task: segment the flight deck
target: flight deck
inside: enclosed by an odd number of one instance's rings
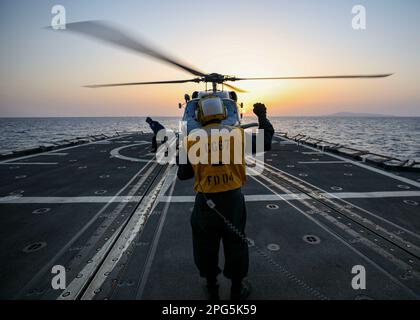
[[[160,165],[151,151],[151,134],[137,132],[45,152],[0,161],[1,180],[0,185],[1,238],[0,249],[0,299],[206,299],[205,287],[193,262],[190,216],[194,203],[193,181],[176,180],[176,165]],[[259,175],[250,175],[243,189],[246,199],[248,217],[246,231],[249,242],[250,261],[249,280],[252,285],[251,299],[420,299],[420,172],[389,171],[296,142],[276,133],[273,139],[273,149],[265,154],[264,171]],[[66,269],[66,289],[52,289],[52,268],[58,264]],[[354,266],[362,266],[366,272],[366,288],[357,290],[352,287]],[[221,299],[229,299],[229,282],[220,275]],[[220,260],[223,268],[223,254],[221,249]]]

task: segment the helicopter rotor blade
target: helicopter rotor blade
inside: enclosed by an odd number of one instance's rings
[[[225,83],[222,84],[227,87],[228,87],[233,90],[240,93],[246,93],[249,91],[244,90],[229,84]]]
[[[143,85],[164,84],[169,84],[182,83],[195,82],[197,83],[201,81],[199,78],[195,78],[197,79],[177,80],[162,81],[142,82],[122,83],[107,84],[89,85],[84,86],[84,87],[91,88],[100,88],[109,87],[128,86]]]
[[[178,67],[196,76],[206,76],[203,72],[189,66],[174,59],[163,53],[160,50],[154,49],[147,45],[142,41],[138,40],[116,27],[103,21],[83,21],[81,22],[70,23],[66,24],[66,30],[77,33],[109,43],[146,55]]]
[[[229,78],[226,80],[231,81],[253,80],[290,80],[311,79],[345,79],[366,78],[384,78],[392,75],[394,74],[391,73],[387,74],[381,74],[359,75],[343,75],[321,76],[307,76],[285,77],[267,77],[245,78],[239,78],[235,77]]]

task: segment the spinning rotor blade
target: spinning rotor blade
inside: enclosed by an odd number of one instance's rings
[[[229,84],[225,83],[222,84],[227,87],[228,87],[233,90],[240,93],[246,93],[249,92],[244,90]]]
[[[287,77],[268,77],[246,78],[237,78],[235,77],[227,79],[229,81],[255,80],[288,80],[309,79],[342,79],[363,78],[381,78],[388,77],[392,75],[392,73],[388,74],[382,74],[360,75],[343,75],[321,76],[309,76]]]
[[[105,84],[91,85],[87,85],[83,87],[92,88],[115,87],[122,86],[146,85],[159,84],[172,84],[179,83],[196,82],[196,83],[200,82],[200,79],[190,79],[186,80],[177,80],[163,81],[143,82],[123,83]]]
[[[85,21],[83,22],[78,22],[66,24],[66,30],[67,30],[100,40],[109,43],[140,53],[147,55],[178,67],[196,76],[204,76],[205,74],[198,70],[178,61],[159,51],[150,47],[143,42],[135,39],[116,27],[102,21]]]

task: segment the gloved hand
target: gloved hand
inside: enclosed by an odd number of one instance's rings
[[[258,117],[267,115],[266,114],[266,112],[267,110],[265,105],[261,103],[257,103],[252,107],[254,107],[253,110],[254,114]]]

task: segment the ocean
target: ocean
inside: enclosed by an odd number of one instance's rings
[[[370,118],[360,117],[273,117],[269,118],[277,131],[286,132],[290,135],[295,135],[299,133],[305,134],[315,138],[320,138],[330,142],[339,143],[376,153],[396,157],[402,159],[412,159],[420,162],[420,117],[374,117]],[[68,139],[104,133],[109,134],[126,131],[130,132],[139,130],[150,131],[144,117],[77,117],[73,118],[0,118],[0,153],[27,148],[35,147],[41,144]],[[179,118],[171,117],[159,117],[155,118],[167,127],[173,129],[177,129]],[[255,122],[256,118],[244,118],[244,122]]]

